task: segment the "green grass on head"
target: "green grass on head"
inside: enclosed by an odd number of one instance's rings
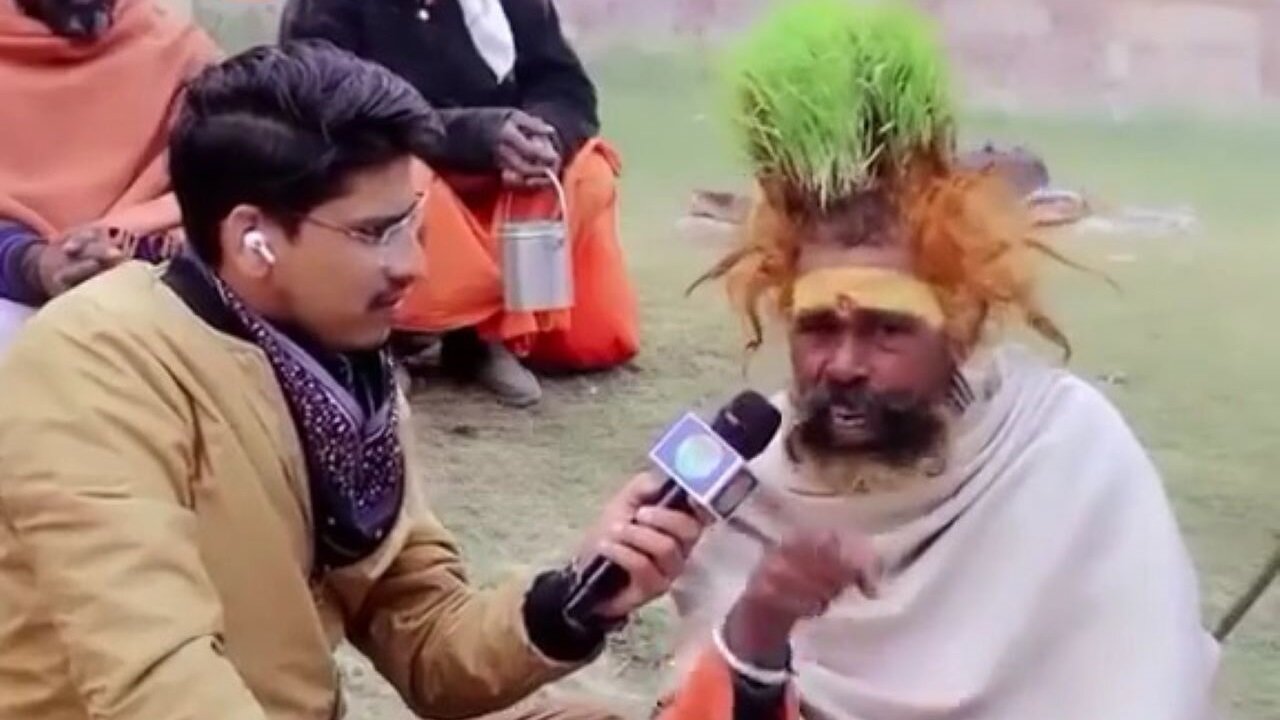
[[[784,3],[746,36],[727,58],[726,74],[732,98],[731,119],[759,175],[775,178],[823,206],[865,186],[882,163],[895,163],[915,152],[949,142],[954,121],[944,56],[928,17],[896,0],[870,3],[845,0],[792,0]]]

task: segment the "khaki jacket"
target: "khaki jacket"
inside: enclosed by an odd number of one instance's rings
[[[314,583],[309,581],[312,545],[304,460],[283,398],[265,356],[254,346],[216,331],[196,316],[148,267],[132,263],[96,279],[39,312],[0,364],[0,720],[327,720],[340,715],[339,680],[331,652],[344,636],[369,657],[419,714],[440,718],[469,717],[503,707],[572,669],[541,656],[528,639],[520,610],[527,583],[515,581],[484,593],[469,588],[454,542],[415,491],[410,493],[399,525],[373,558]]]

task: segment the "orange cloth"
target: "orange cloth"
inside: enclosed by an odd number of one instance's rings
[[[572,249],[574,301],[572,309],[541,312],[509,312],[504,308],[500,245],[497,236],[501,216],[510,202],[511,213],[520,217],[550,217],[558,202],[552,189],[529,192],[493,192],[465,200],[439,176],[430,177],[423,229],[426,275],[411,291],[402,306],[397,324],[403,331],[436,332],[474,326],[485,339],[501,340],[535,367],[560,370],[589,370],[613,367],[634,357],[639,344],[636,299],[626,270],[617,232],[617,176],[621,163],[615,151],[602,140],[593,139],[573,159],[563,174],[569,212],[568,231]]]
[[[734,694],[732,676],[728,666],[713,648],[702,654],[679,688],[662,710],[657,720],[734,720]],[[791,688],[788,688],[785,706],[776,718],[762,718],[759,720],[799,720],[798,704]]]
[[[218,56],[216,45],[190,22],[182,21],[149,0],[119,0],[113,27],[95,43],[77,44],[53,34],[45,25],[22,14],[12,0],[0,0],[0,153],[0,218],[20,222],[51,239],[69,230],[91,224],[113,225],[141,235],[177,227],[180,217],[176,201],[169,194],[166,147],[168,127],[179,91],[187,79]]]

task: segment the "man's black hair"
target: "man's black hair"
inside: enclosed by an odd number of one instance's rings
[[[188,243],[201,258],[212,265],[220,261],[219,225],[241,203],[257,206],[293,234],[305,213],[342,193],[351,174],[410,154],[424,159],[435,154],[444,134],[438,115],[412,86],[385,68],[360,59],[323,41],[307,40],[248,50],[204,71],[189,84],[170,141],[169,164],[172,186],[181,209]]]

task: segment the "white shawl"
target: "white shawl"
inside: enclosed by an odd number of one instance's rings
[[[967,371],[978,398],[959,423],[947,469],[939,476],[893,494],[838,498],[807,495],[778,438],[753,466],[765,489],[745,504],[738,517],[752,532],[722,524],[705,537],[674,594],[686,630],[677,665],[685,668],[733,603],[763,548],[750,532],[777,539],[794,528],[857,528],[872,535],[888,569],[875,601],[851,592],[837,600],[824,617],[801,625],[793,638],[795,680],[807,720],[1200,720],[1213,717],[1211,697],[1219,650],[1201,626],[1196,578],[1157,473],[1121,416],[1099,392],[1077,378],[1045,365],[1022,350],[1005,349]]]

